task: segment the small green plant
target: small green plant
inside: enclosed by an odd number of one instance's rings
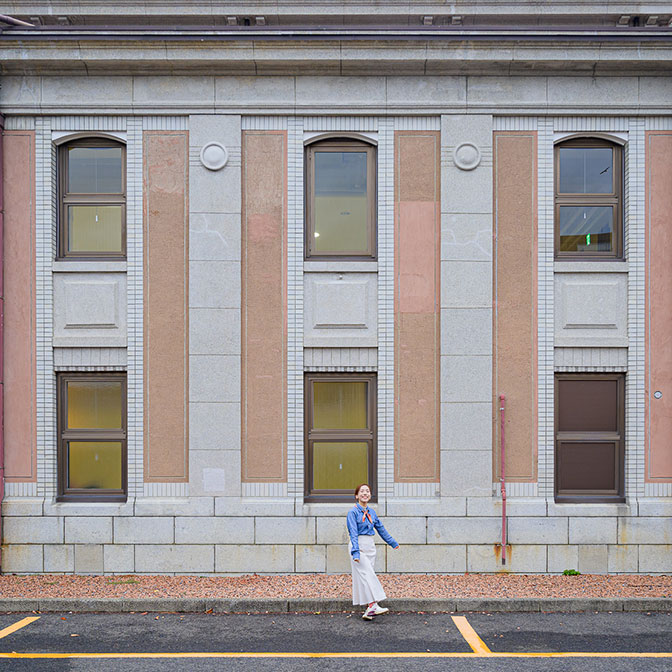
[[[563,571],[563,575],[568,576],[576,576],[581,574],[578,570],[574,569],[566,569]]]
[[[136,579],[131,577],[132,578],[120,579],[116,580],[112,579],[110,579],[106,582],[110,585],[134,584],[140,582]]]

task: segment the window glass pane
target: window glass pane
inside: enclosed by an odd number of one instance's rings
[[[558,380],[559,406],[558,431],[563,432],[603,431],[608,432],[618,432],[618,380]]]
[[[559,452],[558,459],[559,470],[558,477],[558,488],[560,492],[570,490],[617,491],[616,473],[617,447],[612,443],[571,443],[561,442],[558,447]]]
[[[122,252],[122,206],[68,206],[68,251],[73,252]]]
[[[122,429],[122,383],[115,381],[98,382],[92,381],[67,381],[67,427],[79,429]]]
[[[368,215],[367,180],[367,152],[323,152],[317,151],[314,155],[315,176],[314,213],[314,238],[312,249],[317,253],[350,252],[366,252],[368,247],[367,219]]]
[[[561,193],[613,193],[613,150],[609,148],[560,148],[559,163],[559,189]]]
[[[70,147],[68,151],[68,180],[67,189],[68,193],[101,193],[105,194],[122,193],[122,147]]]
[[[317,490],[333,489],[342,490],[353,490],[358,484],[368,481],[368,444],[364,442],[314,442],[313,447],[313,488]]]
[[[613,206],[560,206],[560,250],[564,252],[607,252],[613,250]]]
[[[122,442],[97,442],[69,441],[68,446],[68,489],[122,489]]]
[[[324,382],[313,382],[314,405],[313,412],[313,429],[364,429],[368,428],[367,417],[367,382],[348,382],[344,381]]]

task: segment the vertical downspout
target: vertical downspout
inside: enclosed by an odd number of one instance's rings
[[[506,523],[506,491],[505,468],[505,395],[501,394],[499,397],[500,402],[501,442],[500,480],[502,503],[502,534],[501,549],[502,565],[506,565],[506,550],[507,546]]]
[[[3,171],[4,155],[4,116],[0,114],[0,545],[3,539],[2,528],[2,503],[4,499],[4,191],[3,187],[4,181]],[[1,547],[0,549],[0,571],[2,566]]]

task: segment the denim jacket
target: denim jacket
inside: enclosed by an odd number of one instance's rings
[[[347,513],[347,527],[351,543],[351,554],[354,559],[360,559],[360,552],[358,540],[359,535],[374,536],[374,527],[385,542],[394,548],[399,545],[395,540],[387,531],[381,522],[373,509],[369,507],[365,510],[358,503]]]

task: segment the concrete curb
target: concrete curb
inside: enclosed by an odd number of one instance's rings
[[[353,606],[350,600],[334,599],[300,598],[235,599],[225,598],[146,598],[128,599],[106,598],[46,598],[40,599],[0,598],[0,612],[70,612],[91,613],[95,612],[118,613],[140,612],[223,613],[238,613],[353,612],[362,609]],[[431,613],[436,612],[648,612],[672,612],[672,598],[467,598],[445,599],[394,598],[384,601],[391,611]]]

